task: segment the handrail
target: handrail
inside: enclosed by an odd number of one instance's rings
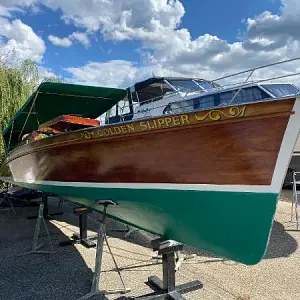
[[[253,68],[243,71],[235,73],[228,75],[212,80],[212,82],[218,81],[224,79],[229,78],[234,76],[244,74],[253,71],[265,68],[277,65],[284,63],[291,62],[296,60],[300,60],[300,57],[295,57],[297,58],[294,58],[278,62],[270,64],[268,64],[258,67]]]

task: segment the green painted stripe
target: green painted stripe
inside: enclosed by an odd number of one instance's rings
[[[180,241],[201,250],[205,251],[246,264],[254,264],[260,261],[265,253],[276,207],[278,194],[268,193],[200,191],[174,190],[105,188],[107,189],[87,187],[71,187],[39,185],[28,185],[28,187],[65,196],[73,200],[101,212],[101,207],[93,200],[112,199],[120,205],[108,209],[108,215],[153,233],[161,234],[168,238]]]

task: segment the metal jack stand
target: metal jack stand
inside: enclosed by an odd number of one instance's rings
[[[90,239],[94,239],[94,237],[90,238],[87,235],[87,222],[88,218],[87,213],[88,215],[88,209],[84,207],[78,207],[74,208],[73,213],[77,215],[79,218],[79,234],[74,233],[71,240],[64,241],[59,243],[60,246],[66,246],[75,244],[79,243],[86,247],[87,248],[96,247],[96,244]]]
[[[9,205],[9,208],[1,208],[0,211],[10,210],[15,216],[16,214],[16,213],[13,205],[11,201],[10,196],[8,193],[9,192],[3,192],[3,195],[1,199],[0,200],[0,205],[5,203],[6,201]]]
[[[110,294],[119,293],[124,294],[130,292],[131,290],[130,288],[126,288],[122,275],[109,245],[106,236],[106,213],[108,205],[116,205],[116,203],[111,200],[102,200],[97,203],[104,206],[102,222],[100,222],[99,227],[97,233],[97,246],[96,250],[95,269],[90,293],[87,294],[80,298],[79,300],[89,299],[97,295],[104,294]],[[99,291],[99,284],[103,253],[104,241],[105,241],[107,245],[120,278],[124,289],[104,290]]]
[[[126,224],[126,229],[115,229],[115,227],[117,222],[116,219],[114,225],[113,229],[109,230],[112,232],[119,232],[124,233],[123,238],[125,239],[129,237],[133,232],[138,231],[140,230],[136,228],[134,228]]]
[[[50,220],[53,219],[53,216],[58,215],[62,215],[63,213],[64,212],[49,213],[48,206],[48,196],[50,196],[46,193],[43,193],[42,196],[42,201],[44,205],[43,214],[43,218],[46,219]],[[35,219],[39,216],[28,216],[27,219]]]
[[[28,252],[21,255],[32,254],[36,254],[34,253],[41,254],[50,254],[54,252],[53,244],[52,243],[48,229],[46,223],[44,216],[44,204],[45,203],[41,202],[39,208],[38,214],[34,236],[32,245],[32,249]],[[38,250],[44,246],[44,244],[38,244],[38,239],[41,231],[41,227],[42,223],[43,223],[49,242],[51,250],[45,251]]]
[[[156,276],[152,276],[148,278],[148,283],[158,290],[151,294],[135,298],[141,300],[162,300],[166,299],[177,300],[185,300],[182,294],[197,290],[203,288],[203,283],[197,280],[187,283],[181,285],[175,286],[175,252],[183,249],[183,244],[173,241],[163,241],[163,239],[157,239],[152,242],[153,250],[156,251],[158,250],[158,254],[162,255],[163,263],[163,281]]]
[[[197,255],[193,254],[182,254],[181,251],[175,251],[175,271],[178,271],[184,261],[194,258]],[[156,255],[158,256],[154,256],[151,258],[158,260],[162,260],[162,256],[160,255]]]

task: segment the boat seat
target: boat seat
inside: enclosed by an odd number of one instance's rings
[[[78,117],[79,116],[65,115],[61,115],[47,122],[40,125],[38,129],[39,132],[46,133],[56,134],[87,128],[100,126],[100,121],[94,119]]]

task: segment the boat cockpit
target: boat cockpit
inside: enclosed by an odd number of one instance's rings
[[[166,114],[173,114],[186,112],[198,109],[210,109],[216,107],[267,100],[268,99],[280,98],[298,94],[300,90],[296,85],[287,83],[278,83],[254,84],[248,83],[247,85],[221,86],[212,81],[202,79],[186,78],[158,77],[160,78],[150,78],[144,81],[139,82],[127,89],[128,93],[125,99],[119,102],[106,116],[105,124],[110,124],[132,120],[158,116]]]

